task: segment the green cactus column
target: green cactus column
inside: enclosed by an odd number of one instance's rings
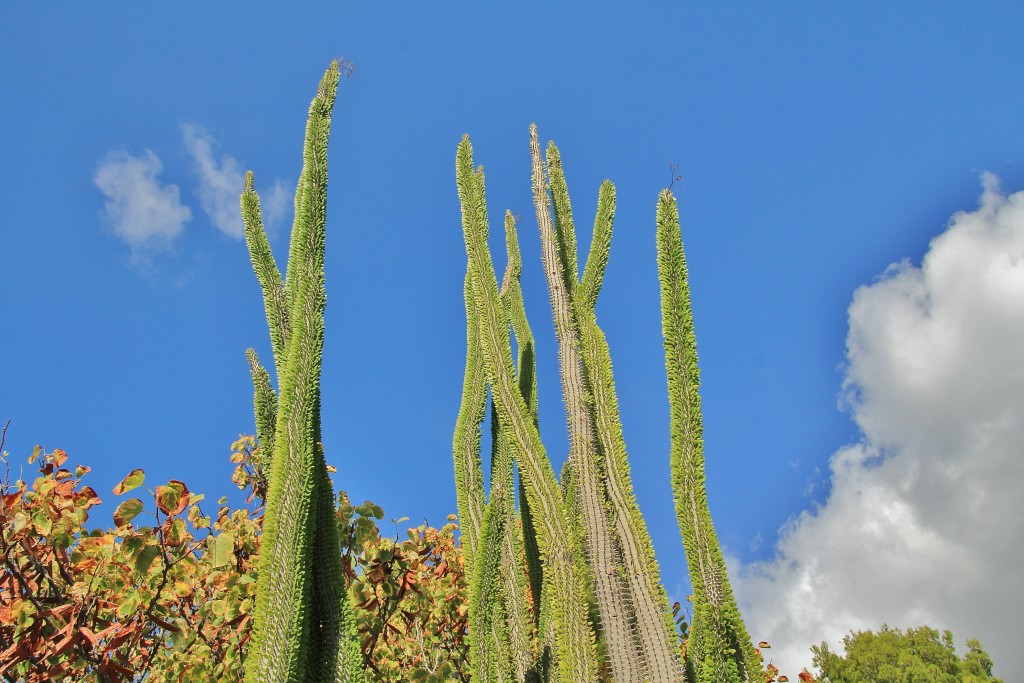
[[[592,241],[581,280],[579,273],[575,229],[567,185],[558,148],[552,142],[547,146],[546,185],[536,126],[531,126],[531,150],[535,203],[559,351],[561,376],[570,436],[570,458],[573,498],[580,512],[588,560],[600,615],[600,632],[611,676],[618,683],[649,681],[678,681],[682,675],[670,614],[649,535],[634,496],[614,384],[610,351],[596,318],[595,306],[608,260],[616,202],[614,185],[606,180],[600,188]]]
[[[363,679],[361,656],[341,563],[340,548],[334,517],[333,494],[322,449],[320,422],[320,381],[324,334],[324,246],[327,176],[327,145],[340,72],[339,63],[332,61],[309,108],[302,170],[297,189],[287,272],[283,283],[264,231],[251,173],[247,174],[241,202],[248,248],[263,294],[279,387],[276,398],[267,372],[251,350],[247,352],[254,380],[257,433],[261,449],[272,452],[253,628],[246,665],[246,683],[362,683]]]
[[[689,683],[735,683],[759,681],[760,664],[730,588],[724,561],[711,519],[706,493],[698,366],[689,285],[676,201],[669,189],[659,195],[657,210],[657,248],[662,297],[663,328],[670,403],[672,484],[676,511],[694,592],[694,611],[686,662]]]
[[[579,327],[574,313],[573,298],[578,281],[577,250],[574,230],[563,178],[558,173],[551,175],[557,210],[553,224],[543,161],[541,157],[536,125],[530,127],[530,141],[534,201],[541,238],[543,264],[548,286],[559,349],[560,373],[570,441],[569,461],[571,465],[575,497],[583,524],[585,554],[600,616],[598,627],[612,677],[620,683],[642,683],[643,663],[640,649],[635,641],[624,589],[617,568],[618,550],[606,509],[601,457],[591,411],[592,399],[585,382]],[[557,157],[557,150],[551,144],[548,149],[549,164]]]
[[[463,217],[463,226],[468,256],[472,307],[479,323],[482,356],[501,428],[506,433],[522,478],[536,525],[538,546],[544,562],[543,602],[549,600],[555,638],[556,680],[560,683],[577,683],[597,680],[598,668],[594,637],[588,614],[586,581],[580,566],[581,551],[577,536],[573,533],[554,473],[541,441],[534,418],[516,380],[509,337],[509,314],[502,302],[487,240],[487,214],[482,171],[474,170],[470,144],[467,136],[459,146],[456,162],[456,176]]]

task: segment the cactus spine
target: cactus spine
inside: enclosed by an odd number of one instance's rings
[[[711,519],[706,493],[697,355],[688,279],[676,201],[668,189],[659,195],[657,210],[657,248],[662,297],[663,328],[670,402],[672,486],[676,511],[694,592],[694,612],[687,656],[688,680],[692,683],[736,683],[757,680],[760,664],[730,589],[724,562]]]
[[[325,292],[324,283],[324,239],[327,175],[326,151],[340,71],[339,63],[333,61],[320,83],[309,110],[301,175],[297,189],[287,272],[283,283],[264,231],[252,173],[247,173],[241,203],[247,244],[264,300],[279,387],[276,398],[268,375],[251,348],[247,353],[253,375],[257,434],[262,449],[272,452],[252,640],[246,665],[246,680],[250,683],[282,682],[295,683],[354,683],[363,681],[360,651],[342,569],[331,486],[321,445],[319,384],[323,349]]]

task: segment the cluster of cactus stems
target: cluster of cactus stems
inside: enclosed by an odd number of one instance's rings
[[[568,191],[559,152],[551,142],[542,158],[536,128],[531,125],[530,140],[534,202],[559,353],[561,380],[569,434],[569,453],[560,478],[556,476],[538,432],[533,338],[526,317],[519,282],[521,266],[515,222],[507,211],[504,224],[509,261],[500,285],[488,246],[488,221],[482,168],[475,167],[468,137],[457,148],[456,175],[468,259],[465,292],[467,319],[467,356],[462,402],[454,436],[454,467],[471,598],[470,625],[473,681],[525,681],[573,683],[603,679],[618,683],[756,681],[762,670],[732,595],[706,501],[696,348],[677,206],[668,189],[659,196],[657,215],[658,255],[671,412],[671,469],[675,503],[694,590],[694,618],[685,658],[681,653],[649,535],[634,496],[616,398],[609,347],[596,319],[595,307],[608,258],[615,210],[615,188],[606,180],[600,188],[591,246],[581,277],[579,270],[576,237]],[[491,478],[486,492],[480,444],[488,397],[491,405]],[[521,496],[518,516],[513,503],[517,471]],[[513,364],[513,338],[519,355]]]
[[[282,280],[263,228],[259,202],[251,172],[246,174],[241,206],[246,238],[252,263],[263,294],[278,384],[276,395],[269,375],[251,348],[247,353],[253,377],[256,426],[268,488],[253,627],[245,673],[246,683],[355,683],[365,680],[353,613],[346,588],[334,511],[334,495],[321,445],[320,384],[324,333],[324,243],[327,179],[327,145],[340,72],[340,65],[333,61],[320,83],[308,115],[302,169],[295,196],[295,214],[286,273]]]
[[[649,535],[633,493],[614,384],[609,348],[594,312],[609,254],[616,197],[611,181],[601,185],[590,251],[581,277],[572,211],[559,152],[551,142],[543,159],[535,126],[530,128],[534,202],[557,340],[570,448],[561,476],[557,477],[538,432],[534,344],[520,288],[521,261],[515,219],[505,212],[507,267],[499,284],[488,244],[488,222],[483,169],[475,167],[468,135],[457,148],[456,175],[468,261],[466,278],[467,356],[461,405],[454,438],[454,464],[467,575],[470,579],[470,658],[476,683],[581,683],[603,680],[619,683],[748,683],[760,678],[761,667],[732,595],[706,500],[696,345],[677,205],[669,189],[660,194],[657,210],[657,246],[671,415],[671,469],[675,506],[693,586],[693,621],[684,657],[681,653]],[[324,247],[328,138],[341,67],[332,62],[310,107],[286,274],[282,280],[264,230],[252,173],[247,173],[241,203],[247,245],[263,295],[279,391],[252,349],[247,351],[253,379],[256,426],[268,491],[253,629],[245,675],[247,683],[354,683],[366,680],[341,561],[331,486],[321,443],[320,381],[324,332]],[[490,478],[485,486],[481,432],[490,405]]]

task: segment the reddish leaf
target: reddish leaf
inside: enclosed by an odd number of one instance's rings
[[[90,507],[96,505],[101,504],[102,502],[95,490],[89,486],[83,486],[79,492],[80,495]]]
[[[95,634],[88,628],[84,626],[80,627],[77,631],[89,641],[93,648],[99,648],[99,641]]]
[[[179,627],[174,624],[163,619],[156,615],[151,615],[152,621],[165,630],[176,633],[182,631]]]
[[[21,492],[13,492],[15,493],[3,494],[3,510],[11,509],[19,500],[21,496]]]
[[[169,517],[163,524],[162,529],[166,544],[171,547],[179,547],[186,541],[185,537],[187,532],[184,520],[180,518]]]
[[[189,491],[184,483],[176,480],[170,480],[167,486],[157,486],[155,490],[158,508],[167,515],[175,515],[179,514],[184,510],[188,503],[189,497]]]

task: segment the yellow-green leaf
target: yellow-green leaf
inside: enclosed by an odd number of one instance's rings
[[[136,498],[132,498],[121,503],[115,510],[113,515],[115,526],[120,527],[128,523],[143,511],[143,504],[141,500]]]
[[[124,619],[134,614],[140,605],[140,598],[138,593],[134,591],[128,591],[123,594],[122,600],[116,612],[120,618]]]
[[[121,495],[126,492],[136,488],[142,485],[144,481],[144,471],[140,468],[136,468],[129,473],[123,480],[114,487],[113,491],[115,495]]]
[[[34,514],[32,518],[32,522],[36,532],[42,536],[48,536],[52,528],[52,520],[45,512],[39,511]]]
[[[212,557],[212,562],[214,567],[219,567],[227,565],[233,560],[234,552],[234,534],[230,532],[223,532],[210,541]]]
[[[159,553],[160,552],[158,547],[153,544],[142,549],[136,559],[135,565],[136,571],[142,574],[146,573]]]

